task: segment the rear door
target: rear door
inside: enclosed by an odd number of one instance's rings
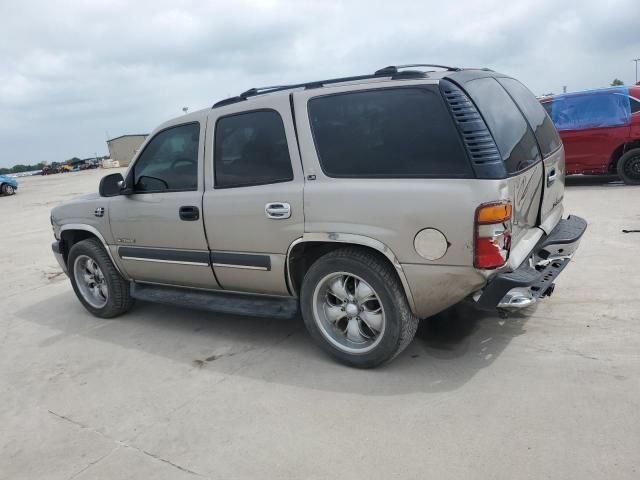
[[[286,253],[292,242],[302,236],[304,228],[303,201],[303,177],[288,95],[256,97],[249,102],[213,109],[209,116],[210,134],[207,140],[207,186],[203,200],[203,210],[206,235],[211,249],[211,258],[215,275],[223,289],[235,291],[271,294],[288,295],[286,279]]]

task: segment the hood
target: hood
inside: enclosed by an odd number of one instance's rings
[[[97,206],[104,205],[104,199],[97,193],[90,193],[75,197],[53,208],[51,212],[52,222],[57,223],[68,221],[84,223],[88,214],[87,212],[93,213],[93,209]]]
[[[65,203],[70,203],[85,202],[90,201],[97,200],[102,197],[100,197],[99,193],[88,193],[90,194],[85,194],[74,197]]]

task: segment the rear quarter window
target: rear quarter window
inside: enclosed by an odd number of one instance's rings
[[[471,177],[472,171],[456,128],[438,90],[426,87],[414,88],[405,87],[352,92],[317,97],[309,100],[308,109],[313,136],[322,169],[326,175],[333,177],[361,177],[365,178],[388,177],[400,178],[423,177]]]
[[[515,174],[542,160],[535,137],[520,111],[505,89],[493,78],[483,78],[467,82],[464,87],[478,107],[493,136],[497,146],[505,163],[508,174]]]
[[[506,89],[509,94],[518,105],[532,128],[542,154],[545,157],[560,147],[561,143],[559,136],[551,119],[545,109],[530,91],[526,87],[516,80],[509,78],[501,78],[497,81]]]

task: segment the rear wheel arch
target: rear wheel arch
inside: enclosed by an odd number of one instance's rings
[[[352,234],[344,234],[331,233],[327,234],[308,234],[293,242],[289,247],[286,264],[287,268],[287,285],[292,295],[299,295],[302,282],[307,271],[319,258],[333,251],[347,247],[355,247],[370,252],[391,266],[402,286],[411,310],[415,312],[415,306],[410,288],[402,267],[394,253],[383,243],[369,237]]]

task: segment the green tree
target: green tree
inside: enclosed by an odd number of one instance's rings
[[[624,82],[617,78],[616,78],[611,82],[611,86],[620,86],[624,85]]]

